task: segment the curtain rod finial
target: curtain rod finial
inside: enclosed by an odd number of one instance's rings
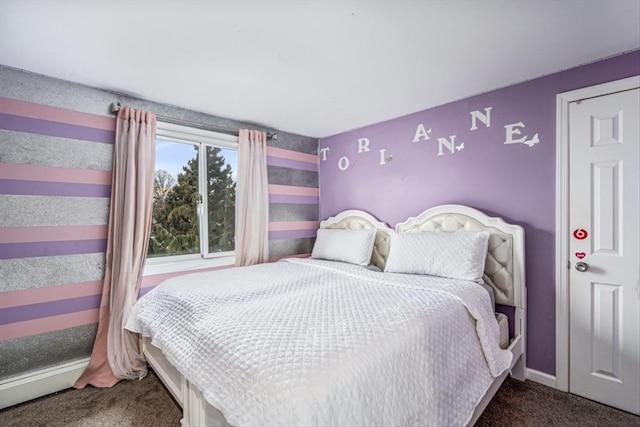
[[[111,103],[110,107],[110,111],[113,115],[113,113],[117,113],[120,109],[121,108],[121,104],[119,101],[116,105],[116,103]]]
[[[267,138],[270,139],[274,140],[278,140],[278,134],[269,132],[267,132]]]

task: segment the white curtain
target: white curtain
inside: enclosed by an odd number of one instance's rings
[[[82,388],[89,384],[99,387],[111,387],[122,379],[142,378],[147,374],[146,365],[138,345],[138,336],[124,329],[127,318],[138,297],[151,227],[154,178],[156,122],[156,114],[125,107],[118,112],[113,161],[112,185],[105,273],[97,334],[89,365],[74,387]]]
[[[261,263],[268,261],[268,226],[269,222],[268,209],[268,190],[266,156],[266,133],[242,129],[239,132],[239,147],[236,214],[236,226],[235,249],[237,266],[243,266]]]

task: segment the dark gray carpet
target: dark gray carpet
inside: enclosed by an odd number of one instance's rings
[[[173,426],[180,426],[182,411],[152,370],[142,381],[122,381],[111,388],[96,388],[89,386],[82,390],[70,389],[7,408],[0,412],[0,427],[17,426],[78,427]]]
[[[106,426],[180,426],[181,410],[151,370],[149,375],[141,381],[124,381],[109,389],[100,389],[89,387],[83,390],[71,389],[25,403],[0,411],[0,426],[81,426],[85,427]],[[475,426],[481,427],[494,426],[640,426],[640,417],[529,381],[523,383],[507,379]]]
[[[476,424],[477,427],[522,426],[611,426],[640,426],[640,417],[572,394],[563,392],[531,381],[521,382],[507,378],[489,405]]]

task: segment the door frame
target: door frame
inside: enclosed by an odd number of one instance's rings
[[[568,278],[569,260],[569,149],[569,103],[576,101],[633,89],[640,87],[640,75],[558,94],[556,98],[556,245],[555,249],[556,287],[556,369],[555,388],[564,391],[569,391],[569,284]]]

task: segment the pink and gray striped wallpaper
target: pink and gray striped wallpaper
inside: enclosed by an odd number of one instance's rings
[[[110,153],[115,136],[115,118],[96,115],[7,98],[0,98],[0,121],[2,153],[0,160],[0,199],[2,216],[0,220],[0,270],[2,277],[0,307],[0,340],[5,341],[93,323],[97,321],[106,246],[108,209],[111,184],[111,162],[104,162],[91,168],[80,168],[65,142],[71,139],[83,145],[71,148],[92,152],[97,145],[107,145]],[[69,156],[48,158],[46,151],[69,151]],[[39,147],[39,141],[47,136],[52,144]],[[29,152],[45,151],[31,159]],[[30,269],[43,271],[33,275],[28,274]],[[104,156],[104,149],[94,154]]]
[[[88,356],[94,339],[103,278],[111,179],[112,151],[115,134],[115,119],[107,113],[108,104],[119,101],[165,114],[234,127],[243,125],[222,119],[139,100],[120,97],[107,92],[0,66],[0,236],[0,379]],[[318,224],[318,171],[317,140],[279,131],[279,141],[269,141],[268,160],[270,215],[270,255],[272,259],[310,253]],[[142,296],[163,280],[177,273],[143,277]]]

